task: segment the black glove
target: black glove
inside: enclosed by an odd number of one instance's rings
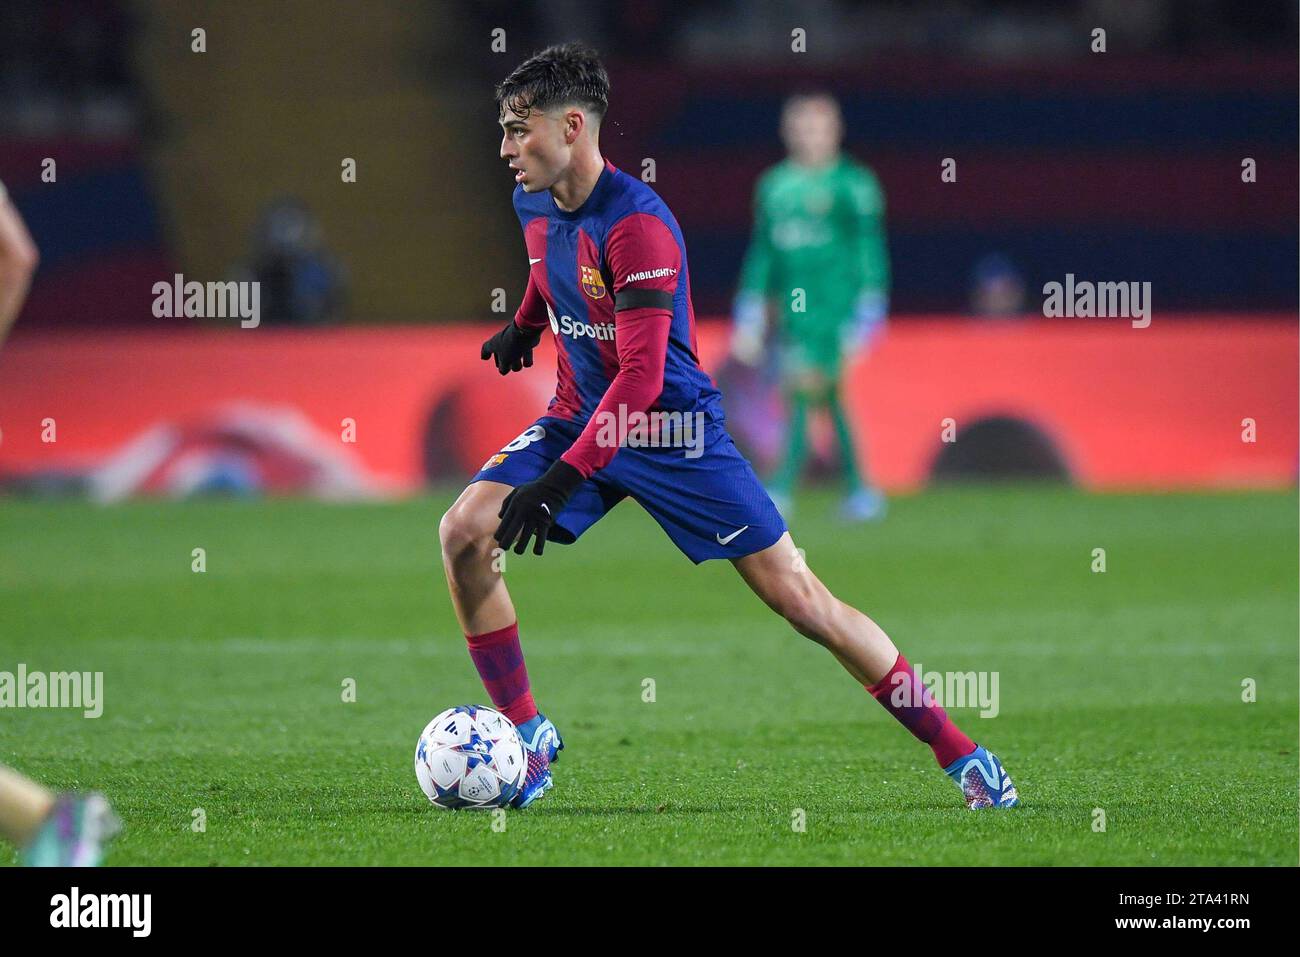
[[[524,367],[532,367],[532,351],[538,344],[542,334],[541,330],[523,330],[511,319],[503,329],[483,343],[481,350],[481,360],[493,359],[501,375],[505,375],[511,371],[519,371]]]
[[[541,556],[549,528],[574,492],[585,481],[580,471],[562,460],[557,460],[544,474],[537,479],[514,488],[504,500],[497,516],[502,520],[493,536],[502,548],[508,550],[518,535],[518,542],[514,550],[516,554],[523,554],[531,536],[536,535],[534,554]]]

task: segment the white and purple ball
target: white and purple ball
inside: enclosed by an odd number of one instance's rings
[[[501,713],[483,706],[458,706],[442,712],[427,725],[418,741],[414,762],[416,775],[423,792],[434,805],[446,809],[491,808],[507,806],[524,782],[528,767],[522,741],[513,723]]]

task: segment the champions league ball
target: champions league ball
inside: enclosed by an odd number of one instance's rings
[[[427,725],[418,741],[414,763],[416,775],[421,788],[432,804],[445,809],[494,808],[507,806],[525,782],[527,767],[522,741],[513,723],[501,713],[483,706],[458,706],[442,712]]]

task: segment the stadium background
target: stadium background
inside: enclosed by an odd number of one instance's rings
[[[725,319],[748,234],[753,182],[780,154],[775,121],[790,89],[830,88],[844,103],[849,151],[876,169],[885,189],[893,284],[891,328],[881,347],[856,365],[848,396],[874,475],[890,490],[916,489],[941,469],[940,421],[950,416],[970,442],[946,471],[1064,471],[1087,488],[1289,485],[1296,472],[1297,138],[1294,4],[1272,3],[869,4],[575,3],[170,4],[15,0],[0,15],[0,171],[44,257],[28,305],[0,362],[0,473],[11,488],[48,494],[85,491],[80,476],[167,424],[207,451],[207,467],[164,459],[131,489],[186,492],[207,486],[193,472],[217,469],[211,482],[301,492],[304,468],[277,472],[244,413],[275,415],[342,455],[357,492],[411,492],[428,481],[458,482],[523,426],[550,393],[551,353],[533,375],[500,382],[475,356],[478,341],[511,310],[522,294],[521,242],[498,149],[490,85],[532,49],[580,31],[607,54],[615,96],[601,145],[614,163],[637,174],[653,159],[656,187],[678,215],[687,239],[705,364],[732,393],[727,413],[761,465],[776,455],[781,409],[768,393],[741,388],[725,365]],[[327,315],[286,316],[243,331],[234,321],[153,317],[153,284],[179,273],[204,283],[237,276],[263,209],[290,196],[316,216],[338,295]],[[1080,279],[1151,282],[1155,321],[1142,331],[1120,320],[1041,319],[1039,289],[1070,272]],[[1002,263],[1024,290],[1019,319],[973,317],[973,287],[987,262]],[[786,16],[815,39],[798,55],[771,23]],[[1107,27],[1107,53],[1080,41],[1097,23]],[[957,182],[940,183],[942,158],[957,159]],[[194,27],[206,29],[207,52],[191,52]],[[1259,423],[1255,443],[1240,441],[1244,418]],[[339,164],[356,159],[356,183],[343,183]],[[1243,158],[1256,160],[1256,182],[1241,181]],[[44,158],[56,159],[57,182],[42,181]],[[355,423],[355,441],[339,449],[344,420]],[[504,28],[505,53],[491,50],[494,28]],[[823,458],[831,453],[825,427],[815,437]],[[60,422],[55,443],[41,423]]]

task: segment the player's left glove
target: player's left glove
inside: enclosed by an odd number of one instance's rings
[[[869,347],[884,328],[888,302],[886,294],[878,292],[864,292],[857,299],[852,322],[846,326],[840,344],[846,353],[853,353],[863,348]]]
[[[585,479],[580,471],[562,460],[557,460],[540,478],[514,488],[504,499],[498,517],[502,520],[493,536],[501,548],[508,550],[518,537],[514,550],[516,554],[523,554],[531,536],[536,536],[534,554],[541,555],[549,529],[569,499]]]
[[[748,366],[756,366],[762,357],[766,327],[766,305],[762,296],[754,293],[743,293],[737,297],[733,306],[733,318],[732,355],[740,362]]]

